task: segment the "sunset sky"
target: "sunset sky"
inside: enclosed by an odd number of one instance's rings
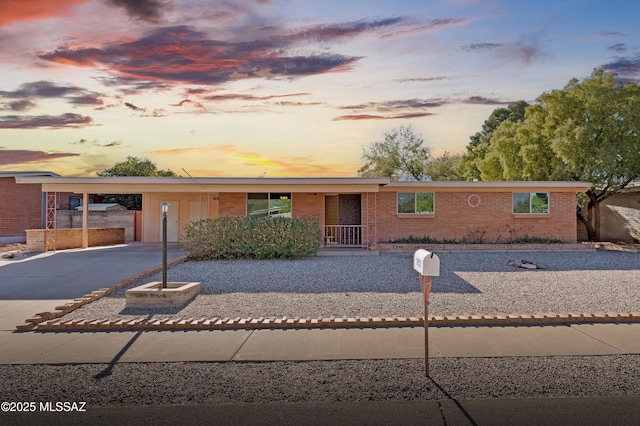
[[[640,1],[609,0],[189,0],[0,0],[0,171],[52,171],[65,176],[92,176],[131,155],[149,158],[161,168],[195,176],[355,176],[361,164],[362,149],[393,128],[410,124],[437,156],[445,151],[460,152],[494,109],[522,99],[532,103],[544,91],[561,88],[572,78],[587,78],[594,69],[603,66],[626,81],[640,82]]]

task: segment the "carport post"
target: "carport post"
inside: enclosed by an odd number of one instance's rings
[[[88,226],[89,206],[89,193],[83,193],[82,201],[83,205],[82,216],[82,248],[89,248]]]

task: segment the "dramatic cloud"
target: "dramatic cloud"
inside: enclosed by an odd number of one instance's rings
[[[474,44],[461,46],[461,49],[467,51],[482,51],[491,50],[499,48],[503,46],[503,44],[499,43],[476,43]]]
[[[429,109],[437,108],[444,105],[448,102],[440,98],[427,100],[421,99],[395,100],[380,102],[372,102],[343,106],[339,107],[339,109],[363,113],[343,115],[333,118],[332,121],[359,120],[407,119],[425,117],[433,114]]]
[[[640,55],[635,57],[627,58],[623,57],[617,58],[614,62],[604,65],[605,69],[618,75],[618,79],[622,81],[629,82],[640,83]]]
[[[204,112],[207,112],[207,108],[199,102],[193,101],[189,99],[185,99],[176,104],[170,104],[170,106],[179,107],[188,106],[192,106]]]
[[[88,141],[88,140],[84,138],[74,142],[70,142],[69,144],[74,145],[86,146],[91,147],[118,147],[122,145],[122,141],[113,141],[105,143],[100,143],[100,142],[96,140]]]
[[[438,98],[430,99],[420,99],[394,100],[382,102],[370,102],[339,107],[339,109],[350,110],[353,112],[364,112],[357,114],[340,115],[332,119],[332,121],[342,121],[403,119],[419,118],[433,115],[432,109],[438,108],[448,104],[455,103],[485,105],[509,105],[512,101],[499,100],[478,96],[472,96],[467,98],[454,100]]]
[[[64,16],[68,13],[69,9],[77,5],[89,2],[91,0],[49,0],[45,1],[39,0],[2,0],[0,3],[0,27],[15,22],[45,19],[56,17]]]
[[[402,119],[407,119],[424,117],[429,116],[434,114],[430,113],[408,113],[406,114],[399,114],[383,116],[381,115],[370,115],[366,114],[358,115],[344,115],[333,118],[332,121],[348,121],[371,120],[379,120]]]
[[[262,101],[290,97],[302,96],[311,95],[307,92],[302,92],[300,93],[296,93],[281,95],[276,95],[258,96],[239,94],[232,94],[210,95],[202,98],[209,101],[217,102],[221,102],[234,100],[249,101]]]
[[[600,31],[591,33],[599,37],[608,38],[617,38],[626,36],[626,34],[615,31]]]
[[[128,102],[125,102],[124,105],[129,108],[135,111],[142,110],[142,111],[146,111],[146,109],[140,108]]]
[[[80,154],[72,153],[49,153],[41,151],[25,150],[20,150],[0,149],[0,166],[5,166],[15,164],[21,164],[28,163],[49,161],[67,157],[77,156]]]
[[[129,16],[133,18],[145,20],[151,22],[158,22],[161,16],[162,9],[165,5],[164,3],[156,0],[106,0],[106,3],[115,6],[124,8]]]
[[[512,101],[499,100],[478,96],[471,96],[471,97],[458,101],[461,103],[467,104],[490,105],[508,105],[514,102]]]
[[[18,100],[20,101],[15,101],[9,102],[5,104],[6,106],[0,109],[4,110],[8,110],[20,112],[26,111],[36,106],[36,104],[28,100]]]
[[[427,100],[419,99],[395,100],[380,102],[370,102],[366,103],[339,107],[340,109],[359,110],[374,110],[382,112],[387,112],[396,110],[415,109],[436,108],[442,106],[446,103],[444,100],[438,98],[436,99],[431,99]]]
[[[89,126],[93,121],[91,117],[71,113],[67,113],[57,116],[46,115],[34,116],[17,116],[13,115],[5,116],[0,116],[0,129],[24,129],[47,128],[54,129],[71,127],[76,128]]]
[[[530,63],[533,59],[542,55],[542,53],[537,46],[539,40],[529,37],[522,41],[514,43],[478,43],[461,46],[461,49],[468,52],[494,52],[501,57],[511,60],[519,60],[528,63]]]
[[[105,67],[119,77],[136,80],[214,85],[234,80],[254,78],[293,78],[349,70],[360,57],[327,52],[327,43],[355,37],[360,34],[390,27],[399,28],[404,26],[403,18],[391,18],[373,21],[361,21],[327,25],[319,25],[246,41],[224,41],[211,39],[206,33],[184,26],[160,28],[137,40],[100,47],[75,48],[61,47],[52,52],[39,55],[41,59],[58,63],[86,67]],[[313,52],[313,43],[318,44],[317,52]]]
[[[91,91],[75,86],[66,86],[47,81],[39,81],[22,84],[16,91],[0,91],[0,98],[19,99],[18,106],[24,106],[31,107],[36,105],[32,100],[45,99],[63,99],[73,105],[80,105],[99,106],[103,104],[102,95],[96,92]]]
[[[425,82],[440,81],[449,79],[449,77],[443,76],[436,76],[436,77],[414,78],[410,78],[394,79],[393,81],[397,83],[402,83],[421,82]]]
[[[623,52],[627,50],[627,48],[625,44],[623,43],[618,43],[607,47],[607,50],[610,50],[616,52]]]
[[[450,27],[461,26],[468,25],[476,19],[474,18],[437,18],[437,19],[417,21],[417,22],[403,22],[403,25],[392,27],[384,32],[380,37],[383,38],[395,37],[405,35],[413,35],[422,33],[435,31]]]

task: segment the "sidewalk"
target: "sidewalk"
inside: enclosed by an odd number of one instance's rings
[[[420,327],[397,328],[341,329],[254,330],[148,331],[44,333],[0,331],[0,364],[62,364],[85,363],[157,362],[294,361],[424,358],[424,329]],[[568,326],[491,327],[432,327],[429,331],[429,354],[430,358],[447,357],[501,357],[578,355],[583,356],[629,354],[640,354],[640,324],[576,324]]]

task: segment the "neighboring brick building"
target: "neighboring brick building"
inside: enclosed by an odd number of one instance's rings
[[[143,202],[142,223],[142,242],[160,242],[160,203],[166,200],[169,204],[167,241],[182,241],[184,228],[190,221],[221,216],[269,216],[306,217],[316,219],[324,231],[324,244],[373,247],[381,242],[410,236],[463,241],[503,242],[526,236],[545,238],[551,237],[570,243],[577,241],[576,193],[586,191],[591,184],[583,182],[393,182],[386,178],[223,178],[201,177],[194,179],[175,177],[111,177],[69,178],[53,177],[23,177],[17,181],[27,184],[41,183],[43,191],[90,193],[142,193]]]
[[[0,243],[26,242],[26,229],[43,227],[43,199],[44,195],[41,188],[41,184],[37,183],[25,185],[16,185],[16,177],[57,176],[54,172],[0,172]]]
[[[0,171],[0,244],[22,242],[26,241],[26,229],[42,229],[45,225],[45,214],[44,210],[46,203],[41,183],[17,184],[16,179],[27,177],[37,178],[48,177],[59,177],[55,172],[22,172]],[[75,200],[82,197],[70,192],[58,193],[56,205],[57,210],[68,210]]]

